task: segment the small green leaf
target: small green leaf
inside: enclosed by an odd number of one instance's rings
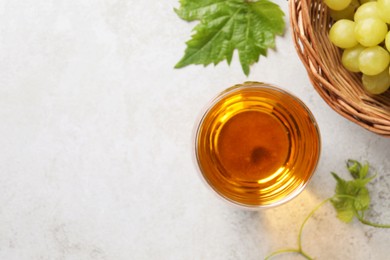
[[[349,159],[347,162],[347,166],[348,170],[354,179],[360,178],[360,171],[361,165],[358,161]]]
[[[283,34],[285,26],[284,18],[284,14],[278,5],[267,0],[250,1],[244,0],[180,0],[180,8],[174,10],[183,20],[190,21],[198,20],[199,22],[194,28],[194,33],[189,41],[186,42],[187,46],[183,58],[174,66],[178,69],[191,64],[201,64],[205,66],[212,64],[216,65],[226,59],[228,64],[231,62],[234,50],[238,51],[239,59],[245,75],[249,75],[251,64],[258,62],[260,55],[267,56],[267,49],[275,47],[275,36]]]
[[[339,188],[343,187],[344,187],[344,186],[346,182],[346,181],[340,178],[336,173],[332,172],[331,171],[332,176],[336,179],[337,183],[336,189],[336,193],[338,193],[337,188],[338,190],[337,186],[340,185],[341,187]],[[339,192],[341,192],[340,190]]]
[[[363,188],[366,187],[367,184],[373,180],[376,176],[371,176],[373,177],[362,179],[357,179],[353,181],[355,187],[359,188]]]
[[[377,176],[375,175],[367,178],[369,171],[369,164],[363,165],[357,161],[353,160],[347,160],[347,168],[351,175],[352,175],[353,179],[349,181],[343,179],[333,172],[331,173],[336,180],[335,194],[331,201],[333,205],[337,212],[338,216],[342,221],[347,222],[351,221],[355,215],[360,221],[365,212],[369,207],[370,201],[370,197],[369,192],[366,186],[371,181]]]
[[[346,181],[341,178],[336,174],[332,172],[332,176],[333,175],[337,182],[335,190],[335,196],[331,201],[333,205],[336,210],[338,218],[345,222],[350,222],[357,213],[357,211],[363,211],[367,210],[370,202],[370,198],[368,190],[365,186],[372,179],[355,179],[350,181]]]
[[[335,189],[335,194],[338,195],[349,195],[354,196],[357,192],[357,188],[355,184],[350,181],[346,181],[339,177],[336,173],[333,172],[331,173],[336,180],[337,182]],[[345,197],[344,199],[346,199]]]
[[[369,171],[369,164],[367,163],[368,164],[364,164],[361,168],[359,174],[361,179],[366,178],[367,175]]]
[[[354,202],[354,206],[357,211],[364,211],[368,209],[370,202],[370,197],[368,189],[366,187],[362,187],[364,188],[359,189],[359,191]]]
[[[339,209],[337,212],[337,218],[342,221],[346,223],[348,223],[352,221],[355,215],[355,213],[352,208],[348,209]]]

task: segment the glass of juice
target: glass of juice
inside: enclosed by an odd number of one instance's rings
[[[224,199],[234,204],[248,208],[261,208],[279,205],[290,200],[301,192],[310,179],[316,168],[320,153],[321,146],[319,130],[314,117],[307,107],[295,96],[271,84],[255,82],[248,82],[229,88],[221,93],[208,104],[196,126],[194,139],[195,143],[195,159],[201,176],[209,187]]]

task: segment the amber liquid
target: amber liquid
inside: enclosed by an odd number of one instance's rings
[[[215,100],[202,119],[199,125],[196,136],[196,158],[203,177],[212,188],[225,199],[244,206],[269,206],[284,202],[301,191],[310,178],[317,164],[320,151],[320,142],[319,133],[313,117],[306,107],[296,98],[280,90],[257,83],[248,83],[244,86],[236,87],[225,92]]]

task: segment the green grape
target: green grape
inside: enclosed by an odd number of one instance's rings
[[[388,51],[383,48],[379,46],[372,46],[374,47],[369,47],[363,50],[360,54],[358,60],[359,64],[359,68],[362,73],[368,75],[374,75],[378,74],[387,68],[390,62],[390,55]]]
[[[360,72],[358,59],[361,52],[366,48],[359,44],[349,49],[345,49],[342,55],[342,63],[344,67],[348,70],[352,72]]]
[[[379,0],[377,1],[378,11],[380,16],[385,22],[390,24],[390,0]]]
[[[386,34],[385,41],[385,45],[388,51],[390,52],[390,31]]]
[[[390,86],[390,76],[389,72],[386,68],[384,71],[376,75],[372,76],[367,75],[363,74],[362,77],[362,82],[364,87],[366,91],[372,94],[381,94],[388,90]]]
[[[360,3],[363,4],[369,2],[373,2],[377,0],[360,0]]]
[[[354,34],[355,22],[345,19],[341,19],[333,24],[329,32],[329,37],[332,43],[339,47],[344,49],[346,48],[350,48],[358,44],[357,40],[355,38]]]
[[[354,21],[357,22],[366,18],[380,18],[379,13],[377,7],[377,2],[368,2],[358,7],[354,15]]]
[[[344,9],[350,4],[352,0],[324,0],[325,4],[331,9],[336,10],[342,10]]]
[[[360,44],[364,46],[369,47],[377,45],[383,41],[388,31],[386,23],[381,20],[382,19],[376,18],[367,18],[356,22],[356,23],[354,31],[355,38]]]
[[[338,11],[336,10],[329,9],[329,13],[332,19],[336,21],[343,19],[346,19],[353,20],[354,18],[355,9],[359,6],[359,1],[357,0],[352,0],[350,4],[345,8],[341,10]]]

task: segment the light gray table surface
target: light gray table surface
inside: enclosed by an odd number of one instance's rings
[[[370,162],[378,171],[378,178],[369,186],[373,200],[372,208],[367,215],[373,221],[390,223],[390,140],[371,133],[345,119],[329,108],[313,88],[293,46],[290,29],[288,25],[284,36],[276,38],[276,50],[272,50],[253,67],[249,78],[243,74],[235,54],[231,66],[223,63],[215,67],[191,66],[179,70],[172,68],[182,55],[194,24],[181,21],[172,9],[180,4],[175,0],[160,1],[108,0],[89,1],[41,0],[32,1],[4,0],[0,2],[0,260],[137,259],[245,259],[262,259],[267,253],[283,247],[295,247],[299,225],[314,206],[334,193],[335,182],[329,172],[334,171],[347,178],[344,162],[349,158]],[[307,188],[295,199],[279,207],[255,212],[234,208],[218,199],[200,180],[192,158],[192,134],[195,122],[205,104],[218,93],[229,86],[249,80],[270,82],[289,90],[306,103],[316,118],[322,134],[322,151],[319,166]],[[374,229],[357,223],[345,224],[336,219],[332,205],[327,205],[308,222],[303,235],[304,249],[318,259],[390,259],[390,230]],[[284,11],[288,22],[288,3],[284,0],[275,1]],[[274,259],[302,259],[293,255],[284,255]]]

